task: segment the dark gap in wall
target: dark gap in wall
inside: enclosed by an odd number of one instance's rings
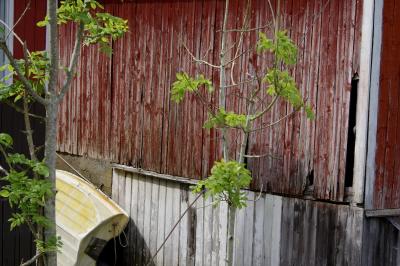
[[[353,171],[354,165],[355,145],[356,115],[357,103],[358,91],[358,87],[359,77],[357,72],[353,76],[351,84],[350,102],[349,109],[348,131],[347,142],[346,160],[345,177],[345,187],[352,187],[353,183]]]

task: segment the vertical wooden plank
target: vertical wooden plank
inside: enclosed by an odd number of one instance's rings
[[[244,237],[245,239],[244,232],[246,222],[245,211],[244,209],[237,209],[236,214],[235,228],[234,237],[234,265],[243,265],[244,261],[244,250],[245,248]]]
[[[143,260],[144,259],[143,254],[144,247],[145,247],[144,236],[145,206],[147,198],[145,193],[146,189],[146,178],[142,176],[138,176],[138,204],[137,231],[138,232],[136,236],[136,260],[138,265],[142,265],[144,263]]]
[[[190,266],[194,266],[196,261],[196,252],[198,247],[196,245],[196,240],[197,234],[198,232],[196,231],[197,227],[198,219],[197,214],[196,203],[189,209],[188,216],[188,231],[187,248],[187,252],[186,265]],[[188,201],[190,205],[195,200],[196,196],[193,192],[189,192],[188,197]]]
[[[175,230],[179,230],[179,265],[184,265],[188,264],[188,255],[189,243],[188,239],[190,232],[189,233],[190,228],[189,219],[190,212],[188,212],[182,219],[180,223],[178,228]],[[189,206],[190,202],[189,199],[189,193],[191,193],[188,188],[186,184],[181,184],[180,189],[180,215],[181,215],[186,211]]]
[[[150,215],[150,236],[148,244],[150,257],[152,257],[155,253],[158,247],[157,248],[158,230],[159,227],[158,222],[159,208],[159,204],[163,203],[163,201],[159,199],[160,185],[160,180],[157,178],[153,178],[152,181],[151,194]]]
[[[343,245],[345,242],[345,238],[347,231],[346,224],[348,212],[346,207],[340,207],[336,210],[338,211],[337,217],[338,215],[337,224],[337,229],[338,233],[336,236],[336,240],[337,246],[336,244],[335,259],[335,265],[339,266],[344,264],[345,246]]]
[[[262,266],[260,265],[264,265],[264,258],[263,254],[264,248],[264,238],[267,238],[264,234],[264,223],[266,222],[264,219],[266,215],[265,201],[266,197],[263,194],[260,198],[256,199],[254,209],[254,223],[252,247],[253,252],[252,253],[252,264]]]
[[[158,209],[158,213],[157,244],[157,249],[160,247],[165,238],[166,234],[165,235],[166,230],[165,226],[166,222],[166,213],[167,209],[166,208],[167,200],[166,196],[167,188],[167,184],[165,180],[160,180],[159,199]],[[157,256],[156,259],[156,265],[163,265],[164,263],[164,259],[165,245],[160,251]],[[169,209],[168,212],[170,211]]]
[[[248,264],[254,265],[253,264],[252,260],[253,254],[253,243],[254,239],[253,235],[254,231],[254,209],[256,194],[253,192],[249,191],[247,197],[248,197],[248,201],[247,206],[244,210],[245,223],[244,224],[244,237],[242,241],[244,245],[244,248],[243,265]]]
[[[271,239],[271,243],[274,243],[271,248],[271,264],[269,265],[274,266],[279,265],[281,254],[281,242],[282,244],[281,237],[282,225],[283,197],[273,196],[273,208],[272,227],[271,232],[272,230]],[[283,253],[282,256],[284,256]]]
[[[204,203],[205,201],[203,197],[200,197],[196,203],[196,215],[197,219],[196,230],[196,242],[195,246],[196,248],[195,261],[195,265],[197,266],[201,266],[205,264],[203,264],[204,256],[203,250],[204,246]]]
[[[367,152],[366,150],[368,126],[368,117],[365,113],[365,110],[368,110],[369,94],[372,48],[373,24],[374,5],[374,1],[363,1],[362,20],[362,30],[360,54],[360,67],[359,72],[360,80],[358,87],[357,107],[356,120],[357,127],[355,148],[354,167],[354,173],[353,188],[354,194],[353,201],[358,203],[363,202],[364,183],[366,156]]]
[[[119,182],[119,174],[120,174],[119,170],[118,170],[114,168],[112,171],[113,171],[112,178],[112,197],[114,201],[118,202],[119,200],[118,194]]]
[[[280,265],[290,265],[291,263],[293,248],[293,233],[292,235],[293,229],[293,199],[289,198],[283,198],[282,204],[281,237],[282,237],[280,249],[280,254],[285,254],[280,257]]]
[[[270,195],[271,194],[266,194],[265,196],[264,203],[263,218],[264,216],[263,229],[263,264],[260,265],[272,265],[271,259],[272,253],[271,254],[272,247],[274,244],[272,241],[272,236],[273,218],[278,214],[275,214],[274,209],[274,196]],[[279,255],[278,258],[279,260]]]
[[[128,175],[128,177],[132,178],[131,185],[132,185],[131,192],[131,209],[130,214],[131,216],[129,230],[129,260],[131,260],[132,265],[136,265],[137,260],[136,262],[137,243],[138,229],[137,225],[138,221],[138,201],[139,187],[138,176],[133,174]]]
[[[132,207],[132,175],[126,171],[125,176],[125,196],[124,201],[125,201],[124,205],[125,207],[124,209],[128,215],[128,217],[132,217],[131,211]],[[127,231],[127,235],[126,240],[128,244],[128,246],[123,249],[124,259],[124,263],[127,264],[129,263],[130,259],[130,231],[131,224],[128,224],[127,228],[124,229],[124,231]],[[132,221],[129,222],[132,223]]]
[[[181,212],[180,187],[179,183],[175,182],[173,182],[171,186],[172,186],[173,190],[172,189],[173,197],[173,209],[172,224],[173,226],[177,222],[180,216]],[[177,227],[171,236],[172,246],[172,264],[170,265],[178,265],[179,263],[179,245],[180,247],[179,240],[179,227]]]
[[[203,265],[211,265],[212,257],[212,250],[213,238],[212,240],[213,232],[213,212],[212,199],[213,198],[209,197],[208,198],[204,200],[204,225],[203,232],[204,230],[204,235],[203,242],[204,240],[203,253]]]
[[[165,209],[166,207],[165,218],[165,236],[167,236],[171,230],[172,226],[173,226],[174,216],[174,189],[171,184],[173,182],[167,182],[166,187],[166,202]],[[173,242],[174,238],[171,236],[167,241],[165,244],[164,249],[164,265],[173,265]]]
[[[219,259],[220,244],[219,231],[219,227],[220,219],[223,219],[220,214],[221,207],[220,209],[221,203],[216,206],[213,205],[212,210],[212,240],[211,261],[211,265],[214,266],[219,265],[220,257]],[[211,200],[214,201],[214,199]]]
[[[219,251],[218,258],[219,256],[219,261],[218,265],[222,266],[226,265],[227,255],[227,251],[228,231],[227,232],[228,225],[228,204],[225,202],[220,202],[219,207],[219,211],[218,232]]]
[[[144,215],[143,224],[143,239],[144,241],[142,249],[143,263],[145,265],[149,258],[150,260],[149,247],[150,240],[151,224],[151,214],[152,192],[152,177],[145,177],[144,182],[145,182],[144,197],[144,208],[143,217]]]

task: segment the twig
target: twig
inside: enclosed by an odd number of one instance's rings
[[[272,23],[270,22],[262,26],[248,29],[229,29],[225,31],[227,32],[241,32],[245,33],[259,30],[271,27],[272,25]],[[220,31],[222,30],[217,30]]]
[[[28,10],[30,9],[31,1],[32,0],[29,0],[29,1],[24,10],[18,19],[14,24],[13,26],[7,35],[5,39],[7,40],[9,36],[12,32],[14,32],[15,27],[16,27],[25,15]]]
[[[24,43],[20,37],[13,31],[11,29],[4,21],[0,19],[0,24],[4,25],[10,32],[11,33],[12,33],[19,43],[20,43],[23,47]],[[5,39],[3,40],[1,41],[3,41],[7,40]]]
[[[164,240],[150,260],[146,265],[148,266],[152,263],[159,252],[165,244],[166,242],[172,234],[175,229],[179,224],[183,218],[189,210],[195,203],[204,193],[204,191],[198,194],[198,195],[193,201],[186,209],[179,218],[177,222],[174,225]]]
[[[250,83],[256,80],[257,79],[247,79],[247,80],[233,84],[229,85],[226,85],[225,88],[229,88],[234,87],[245,84]]]
[[[35,148],[33,140],[33,133],[31,125],[29,116],[29,112],[28,99],[26,91],[24,91],[23,104],[23,109],[24,123],[25,125],[27,142],[31,160],[37,161],[37,158],[35,152]],[[24,50],[25,70],[25,76],[28,80],[29,78],[29,67],[30,63],[28,55],[26,41],[23,46]],[[34,175],[36,178],[36,173]]]
[[[78,59],[80,55],[81,45],[83,37],[83,33],[84,27],[83,23],[80,23],[78,27],[78,32],[77,30],[76,38],[72,55],[71,54],[71,59],[70,64],[67,71],[67,77],[65,82],[58,96],[58,101],[61,101],[66,93],[70,87],[75,70],[77,65]]]
[[[269,105],[263,110],[256,115],[251,119],[253,121],[261,116],[270,110],[274,105],[277,101],[278,100],[278,96],[275,96]]]
[[[37,101],[43,105],[47,105],[48,101],[40,96],[40,95],[36,93],[32,86],[21,70],[11,52],[5,42],[6,41],[0,41],[0,48],[1,48],[13,67],[16,72],[18,77],[23,84],[28,93]]]
[[[13,169],[12,165],[10,163],[7,159],[8,155],[7,157],[7,154],[2,145],[0,145],[0,152],[3,156],[9,168],[9,169]]]
[[[192,60],[196,62],[196,63],[203,64],[207,65],[214,68],[220,68],[220,66],[215,65],[210,63],[210,62],[200,59],[199,59],[192,54],[194,53],[191,53],[191,52],[183,42],[182,45],[192,58]]]
[[[3,102],[14,109],[16,111],[22,114],[24,113],[23,109],[21,108],[17,105],[7,100],[4,100]],[[30,116],[30,117],[39,119],[44,120],[44,117],[30,113],[27,114]]]
[[[8,175],[9,174],[7,170],[5,170],[0,164],[0,172],[1,172],[6,175]]]
[[[20,266],[25,266],[29,265],[33,263],[43,255],[43,253],[39,252],[40,253],[35,253],[37,254],[30,259],[24,263],[21,263]]]
[[[251,201],[254,202],[258,201],[261,197],[263,190],[263,184],[261,184],[261,186],[258,196],[257,195],[256,199],[252,200],[247,199],[247,201]]]
[[[281,160],[283,159],[269,154],[267,152],[266,154],[256,155],[244,155],[244,157],[249,158],[257,158],[268,157],[279,160]]]
[[[258,128],[252,129],[251,128],[250,132],[253,132],[265,129],[273,126],[277,124],[286,119],[298,111],[297,109],[288,114],[269,124]]]

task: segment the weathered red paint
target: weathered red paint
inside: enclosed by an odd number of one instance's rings
[[[14,18],[15,22],[20,18],[28,4],[30,1],[30,8],[26,11],[24,15],[16,26],[15,31],[22,40],[26,42],[27,46],[30,51],[40,51],[45,49],[45,41],[46,35],[45,28],[40,28],[36,26],[36,23],[43,20],[46,14],[46,1],[40,0],[19,0],[14,2]],[[23,49],[21,44],[14,38],[14,56],[17,58],[23,58]]]
[[[169,92],[176,73],[183,70],[193,73],[204,73],[218,85],[218,72],[207,66],[194,64],[183,47],[182,42],[197,56],[218,62],[224,1],[107,1],[106,10],[129,20],[130,31],[120,40],[115,41],[112,59],[100,54],[96,47],[84,47],[79,67],[80,71],[74,83],[74,87],[63,103],[60,119],[59,151],[105,159],[163,173],[196,178],[206,177],[214,161],[221,158],[219,131],[202,129],[208,111],[197,98],[190,96],[180,105],[171,102]],[[302,195],[307,184],[307,174],[314,173],[314,194],[316,198],[343,201],[347,137],[347,125],[351,77],[358,68],[358,53],[360,38],[361,1],[354,1],[282,0],[280,24],[287,29],[299,48],[298,65],[291,70],[302,92],[308,98],[318,115],[315,121],[306,120],[304,114],[296,114],[272,129],[251,133],[249,153],[272,155],[256,159],[249,159],[248,164],[254,175],[254,188],[282,194]],[[259,58],[254,53],[247,53],[235,66],[233,73],[236,82],[244,81],[248,72],[260,71],[271,63],[269,57]],[[250,27],[259,27],[272,21],[268,1],[252,0]],[[231,1],[229,9],[231,15],[228,20],[228,29],[238,28],[241,24],[246,1]],[[64,62],[68,61],[67,52],[71,50],[73,36],[71,26],[61,29],[61,48]],[[258,125],[276,120],[292,111],[286,104],[280,103],[274,107],[273,112],[264,116]],[[230,96],[226,107],[245,113],[245,103],[242,98]],[[244,38],[244,47],[251,47],[257,41],[257,33],[253,32]],[[247,95],[246,85],[231,89],[237,94]],[[240,140],[241,135],[233,130],[229,132],[229,138]],[[231,33],[228,40],[235,42],[239,37],[239,33]],[[239,149],[238,144],[230,149],[230,155],[235,156]],[[215,104],[219,95],[213,95],[212,99]],[[272,6],[276,10],[276,1],[272,1]]]
[[[400,1],[393,0],[384,2],[383,15],[383,28],[381,56],[379,101],[376,151],[375,180],[373,199],[373,207],[378,209],[387,208],[400,208],[400,164],[398,160],[400,153],[400,129],[399,125],[400,119],[400,79],[399,75],[400,71],[400,56],[398,52],[400,45],[398,37],[400,32],[400,19],[397,15],[400,10]]]

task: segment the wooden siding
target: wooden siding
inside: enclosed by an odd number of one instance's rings
[[[220,143],[218,133],[214,130],[204,130],[202,125],[206,118],[206,110],[198,100],[191,96],[180,105],[171,102],[169,91],[177,71],[186,70],[192,74],[204,73],[218,83],[217,75],[209,67],[195,65],[183,47],[182,42],[196,55],[208,60],[217,60],[224,1],[139,1],[106,1],[105,10],[128,20],[130,29],[123,39],[113,43],[114,52],[111,58],[100,54],[97,47],[83,48],[77,77],[70,92],[66,97],[60,109],[58,143],[58,151],[102,159],[167,174],[195,178],[206,177],[214,161],[220,158]],[[281,194],[302,195],[307,185],[313,187],[313,197],[321,199],[342,201],[344,194],[349,103],[352,75],[359,70],[359,60],[362,1],[349,1],[333,0],[325,2],[314,0],[289,1],[282,0],[282,25],[289,30],[291,36],[299,47],[298,66],[291,71],[302,92],[309,100],[316,112],[316,121],[307,121],[304,114],[297,114],[270,130],[255,133],[250,136],[249,154],[268,154],[273,155],[255,159],[249,159],[248,163],[254,177],[252,188]],[[257,59],[254,54],[246,54],[233,71],[236,81],[243,80],[248,72],[253,73],[268,64],[268,58]],[[267,1],[253,0],[251,10],[252,14],[251,27],[259,27],[269,22],[271,18]],[[69,26],[61,29],[60,38],[62,62],[66,63],[72,47],[75,29]],[[245,1],[231,1],[228,29],[240,27]],[[264,116],[262,122],[274,121],[291,110],[281,102],[274,109],[272,113]],[[227,108],[244,112],[244,101],[237,97],[228,97]],[[256,42],[256,32],[244,38],[245,50]],[[246,87],[232,89],[233,94],[245,93]],[[230,132],[230,139],[240,139],[238,132]],[[239,37],[233,32],[228,39],[233,42]],[[231,148],[231,154],[236,154],[237,145]],[[272,1],[274,9],[277,1]]]
[[[393,0],[389,1],[384,1],[382,19],[382,35],[380,57],[380,70],[378,108],[376,131],[376,149],[369,152],[375,153],[375,168],[373,174],[368,178],[372,178],[372,182],[369,193],[371,203],[368,207],[374,209],[400,208],[400,165],[398,161],[400,154],[400,127],[398,126],[400,122],[400,75],[400,57],[398,50],[400,47],[400,42],[398,37],[400,33],[400,20],[396,13],[400,10],[400,1]]]
[[[327,265],[397,265],[399,237],[393,226],[384,221],[365,219],[363,209],[349,206],[262,194],[249,192],[248,207],[237,212],[234,254],[235,265],[316,265],[320,266]],[[113,170],[112,198],[127,211],[131,218],[127,231],[129,246],[124,249],[123,265],[142,265],[153,255],[181,214],[195,198],[186,184],[116,169]],[[225,203],[213,209],[211,199],[200,198],[183,219],[155,260],[154,265],[225,265],[227,228],[227,207]]]

